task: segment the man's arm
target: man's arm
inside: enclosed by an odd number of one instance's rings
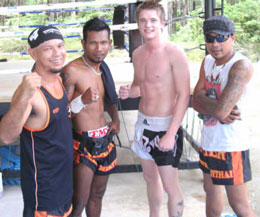
[[[24,76],[22,82],[15,92],[13,97],[11,103],[9,111],[5,114],[1,120],[0,125],[0,137],[1,141],[5,144],[9,144],[15,141],[19,136],[22,131],[23,127],[27,120],[31,112],[32,108],[32,103],[33,97],[37,90],[41,84],[41,78],[36,73],[32,73]]]
[[[137,98],[137,97],[141,96],[140,89],[138,82],[136,71],[137,72],[135,61],[136,63],[135,59],[137,58],[136,49],[133,53],[133,57],[134,73],[134,77],[133,81],[131,85],[121,86],[119,91],[119,95],[121,99],[133,98]]]
[[[174,144],[174,140],[185,113],[188,106],[190,95],[190,77],[188,61],[187,57],[183,50],[177,48],[172,51],[170,56],[171,60],[173,77],[173,81],[175,89],[176,95],[176,102],[173,111],[173,117],[170,125],[164,137],[160,141],[159,147],[163,151],[167,151],[173,148]]]
[[[208,114],[204,108],[199,104],[198,97],[201,93],[201,97],[207,96],[206,95],[205,78],[204,64],[205,60],[206,59],[204,59],[201,65],[200,69],[200,73],[198,81],[194,89],[192,99],[192,105],[195,110],[203,114]]]
[[[73,63],[68,63],[63,69],[60,75],[62,79],[62,81],[67,92],[67,95],[69,102],[71,101],[74,93],[75,88],[75,84],[71,75],[74,68],[74,67],[70,65]]]
[[[219,99],[217,100],[211,99],[206,96],[204,90],[200,90],[196,91],[195,96],[196,102],[205,110],[206,114],[214,117],[220,121],[225,123],[226,119],[235,112],[234,107],[241,97],[244,91],[247,84],[251,78],[253,73],[253,68],[251,63],[247,60],[238,60],[232,67],[229,73],[228,81]],[[238,117],[235,115],[231,117],[235,119]]]
[[[188,60],[186,55],[183,50],[178,49],[176,53],[172,54],[174,57],[172,55],[173,60],[174,60],[172,64],[173,65],[172,70],[174,82],[175,89],[177,96],[175,105],[173,111],[173,117],[172,122],[168,131],[166,131],[175,135],[176,134],[184,116],[189,103],[190,95],[190,76]]]
[[[107,111],[110,116],[112,120],[113,121],[109,123],[109,131],[108,133],[112,132],[111,131],[116,134],[119,133],[120,127],[120,122],[118,114],[118,110],[116,104],[105,104],[104,107],[105,105],[105,110]]]

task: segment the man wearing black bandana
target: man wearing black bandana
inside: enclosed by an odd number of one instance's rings
[[[20,136],[21,152],[21,185],[24,202],[24,206],[23,217],[54,216],[70,216],[72,209],[71,201],[73,190],[72,165],[73,167],[73,145],[69,106],[67,96],[62,84],[59,73],[63,67],[66,55],[66,51],[62,35],[56,27],[44,26],[33,30],[27,39],[30,46],[28,51],[30,55],[35,61],[33,72],[24,76],[21,83],[15,92],[11,104],[10,109],[1,121],[0,128],[0,139],[6,144],[10,144]]]
[[[83,209],[86,209],[87,216],[94,217],[100,217],[102,200],[105,191],[109,175],[114,169],[117,163],[115,145],[112,140],[114,134],[119,133],[119,121],[116,104],[117,104],[117,96],[115,90],[114,82],[109,69],[104,60],[111,46],[111,41],[109,37],[110,30],[107,24],[102,20],[95,18],[85,23],[83,30],[83,38],[81,42],[84,49],[84,54],[71,62],[64,68],[62,77],[67,90],[70,103],[71,110],[75,115],[72,120],[73,124],[74,150],[74,187],[73,206],[72,217],[80,217]],[[104,108],[108,111],[112,121],[107,123],[104,116]]]

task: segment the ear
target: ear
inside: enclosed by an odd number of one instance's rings
[[[236,38],[235,34],[234,33],[231,37],[233,41],[234,43]]]
[[[81,41],[81,43],[84,50],[85,50],[86,46],[86,42],[83,38]]]
[[[162,32],[163,30],[166,25],[166,21],[161,21],[161,28]]]
[[[35,53],[35,50],[31,48],[29,48],[28,51],[29,54],[36,62],[37,58],[37,57]]]

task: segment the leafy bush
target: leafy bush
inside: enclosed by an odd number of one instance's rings
[[[243,0],[234,2],[232,5],[224,4],[224,15],[226,16],[234,22],[236,30],[236,41],[235,48],[243,53],[247,56],[253,61],[260,61],[260,0]],[[194,18],[187,21],[187,24],[183,27],[177,25],[178,31],[170,36],[170,40],[174,41],[185,46],[185,48],[194,47],[205,43],[203,37],[202,28],[203,20],[199,18]],[[204,56],[203,52],[199,52],[195,51],[190,51],[187,53],[189,58],[193,60],[197,60]],[[195,10],[190,14],[193,15],[198,14],[200,11]]]

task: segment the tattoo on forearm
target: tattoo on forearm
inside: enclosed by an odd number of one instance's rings
[[[183,208],[184,204],[183,200],[177,203],[178,210],[179,209],[181,209],[177,211],[177,215],[175,216],[171,216],[174,217],[182,217],[183,212]]]
[[[224,112],[229,111],[231,106],[233,105],[234,99],[238,99],[242,93],[242,92],[244,89],[245,84],[247,81],[248,80],[249,68],[247,64],[243,64],[243,62],[242,62],[239,64],[235,65],[233,69],[235,72],[230,75],[228,82],[225,89],[222,94],[221,99],[219,102],[217,110],[218,109]]]

